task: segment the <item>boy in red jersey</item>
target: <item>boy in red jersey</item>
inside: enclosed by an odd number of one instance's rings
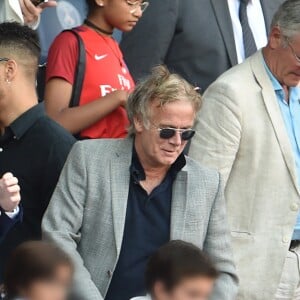
[[[126,136],[126,128],[128,124],[127,114],[124,107],[130,92],[134,87],[134,83],[125,63],[117,42],[112,37],[114,27],[126,32],[132,30],[148,5],[148,2],[141,1],[121,0],[86,0],[89,7],[89,14],[83,25],[75,29],[84,43],[86,54],[86,61],[85,74],[78,107],[69,107],[73,89],[79,50],[76,37],[71,32],[63,32],[56,39],[50,48],[47,67],[45,98],[45,103],[48,114],[55,120],[73,134],[79,134],[83,138],[118,138]]]

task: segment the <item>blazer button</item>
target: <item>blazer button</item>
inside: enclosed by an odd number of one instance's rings
[[[107,271],[107,275],[111,278],[113,275],[113,271],[109,270]]]
[[[299,205],[296,203],[292,203],[290,207],[291,210],[294,211],[298,211],[299,209]]]
[[[284,236],[283,239],[283,243],[289,243],[290,242],[290,238],[288,236]]]

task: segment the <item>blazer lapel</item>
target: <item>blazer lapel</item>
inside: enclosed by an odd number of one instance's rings
[[[251,58],[251,63],[254,74],[260,85],[262,89],[262,97],[273,126],[279,144],[286,164],[288,168],[295,186],[300,196],[300,191],[298,187],[297,177],[294,158],[292,150],[290,141],[287,133],[278,102],[273,86],[266,72],[265,68],[263,64],[263,59],[262,52],[260,51]]]
[[[216,17],[217,22],[223,38],[229,57],[232,66],[236,65],[238,63],[237,58],[235,43],[233,29],[232,25],[231,18],[227,2],[226,0],[210,0]]]
[[[186,207],[188,199],[187,194],[187,180],[188,176],[186,171],[179,172],[173,185],[172,207],[171,208],[171,229],[170,236],[171,240],[177,239],[182,240],[183,238],[185,224],[186,216]]]
[[[116,151],[115,159],[111,160],[110,176],[112,199],[112,206],[113,220],[115,239],[118,256],[121,249],[122,243],[125,224],[126,215],[128,198],[130,181],[130,167],[132,155],[132,149],[133,145],[132,140],[128,139],[129,140],[125,140],[121,151]]]

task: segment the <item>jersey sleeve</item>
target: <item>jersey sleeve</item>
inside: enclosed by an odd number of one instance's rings
[[[75,72],[78,59],[78,42],[76,38],[72,33],[68,32],[64,32],[56,37],[49,50],[47,62],[46,75],[46,83],[53,78],[60,78],[65,80],[73,85]]]

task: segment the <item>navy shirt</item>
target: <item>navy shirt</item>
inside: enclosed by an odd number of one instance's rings
[[[62,168],[70,150],[76,140],[68,132],[48,117],[45,113],[43,104],[39,104],[31,108],[20,116],[11,124],[5,130],[4,134],[0,138],[0,178],[7,172],[11,172],[18,178],[21,189],[21,204],[23,211],[23,221],[18,223],[12,227],[0,244],[0,283],[3,269],[8,257],[15,247],[27,240],[41,239],[41,223],[42,217],[47,207],[59,177]]]
[[[162,183],[153,190],[150,195],[143,189],[139,182],[145,180],[145,172],[134,149],[130,171],[131,175],[123,241],[119,259],[107,294],[104,300],[128,300],[136,296],[146,294],[146,290],[144,280],[144,276],[146,264],[150,256],[160,247],[170,240],[170,221],[171,213],[172,191],[173,182],[178,172],[185,166],[186,162],[184,155],[182,153],[171,167]]]

